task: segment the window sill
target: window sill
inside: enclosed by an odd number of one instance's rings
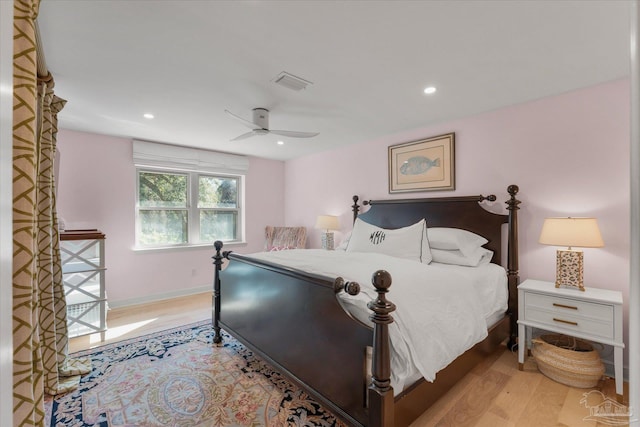
[[[181,245],[169,246],[147,247],[134,247],[131,249],[135,252],[165,252],[172,251],[195,250],[210,249],[212,252],[215,251],[214,245],[211,243],[207,243],[203,244],[193,244]],[[224,242],[224,247],[226,251],[230,248],[246,246],[248,242],[242,241],[236,242]]]

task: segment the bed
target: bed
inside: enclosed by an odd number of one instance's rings
[[[365,284],[335,276],[305,270],[264,259],[223,251],[221,242],[216,242],[213,314],[214,343],[222,342],[221,327],[307,391],[323,405],[350,425],[380,427],[405,426],[411,423],[479,362],[504,342],[511,348],[516,344],[518,265],[517,213],[520,202],[516,197],[519,188],[513,184],[508,188],[507,215],[497,214],[485,210],[481,202],[497,200],[495,196],[475,196],[365,201],[366,211],[359,204],[359,198],[354,196],[352,209],[355,218],[388,230],[403,229],[425,218],[429,227],[443,227],[467,230],[486,238],[485,248],[492,251],[491,261],[504,267],[508,291],[507,310],[491,322],[486,338],[474,345],[438,372],[433,382],[421,378],[397,391],[392,386],[390,331],[394,313],[400,317],[393,300],[393,278],[387,271],[371,269],[371,281],[375,294],[368,307],[373,311],[368,324],[345,308],[345,301],[360,296]],[[223,270],[224,259],[229,259]]]

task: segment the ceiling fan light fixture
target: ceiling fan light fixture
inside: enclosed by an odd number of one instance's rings
[[[429,95],[435,93],[437,89],[433,86],[429,86],[424,89],[424,93]]]
[[[314,83],[311,82],[283,71],[277,76],[272,81],[277,84],[292,90],[299,91],[305,89],[309,85]]]

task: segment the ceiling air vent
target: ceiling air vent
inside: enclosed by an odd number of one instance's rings
[[[298,77],[283,71],[276,77],[273,81],[277,84],[296,91],[299,91],[306,88],[308,85],[312,84],[311,82]]]

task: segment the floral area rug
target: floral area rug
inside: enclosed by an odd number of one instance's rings
[[[314,401],[304,392],[226,333],[223,333],[223,346],[212,345],[213,332],[211,322],[207,321],[77,353],[73,357],[88,356],[92,362],[92,371],[81,379],[80,387],[71,393],[46,398],[45,405],[47,417],[46,425],[52,427],[72,426],[76,427],[95,426],[202,426],[344,426],[344,424]]]

